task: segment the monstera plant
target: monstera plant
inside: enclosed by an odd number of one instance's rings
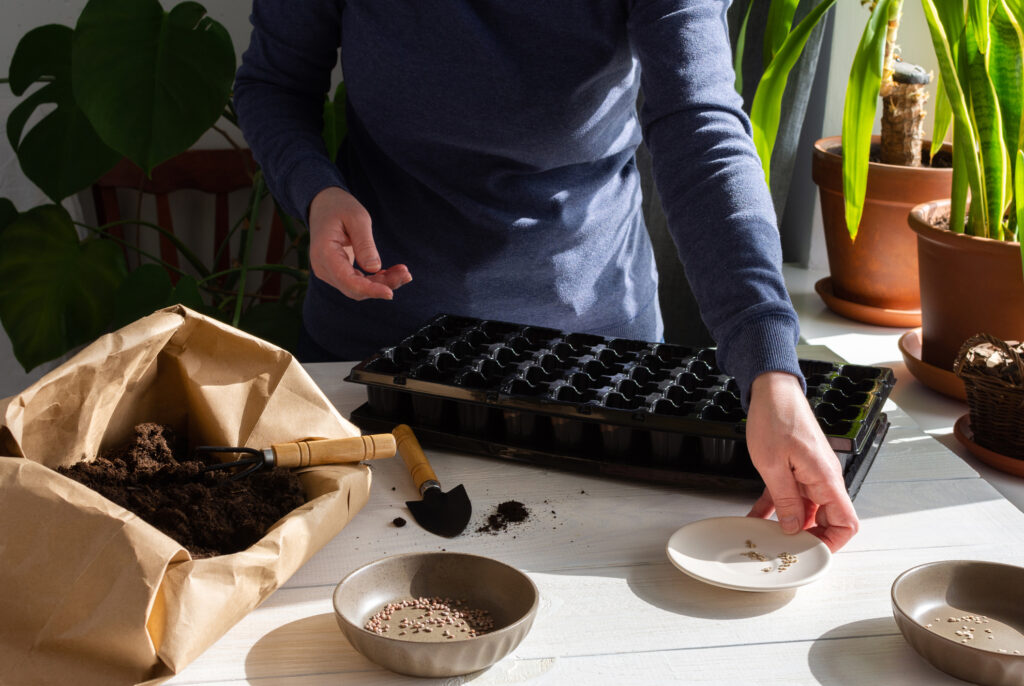
[[[97,227],[75,221],[60,203],[89,187],[126,158],[147,174],[185,151],[212,128],[231,138],[227,128],[236,122],[230,96],[236,65],[235,50],[228,32],[196,2],[183,2],[166,11],[158,0],[88,0],[74,27],[50,24],[29,30],[18,43],[5,79],[14,95],[22,98],[7,119],[7,133],[23,174],[44,192],[53,203],[20,211],[7,199],[0,199],[0,322],[11,339],[16,358],[26,370],[53,359],[115,327],[166,305],[181,303],[289,347],[297,337],[298,310],[306,281],[305,228],[281,214],[297,256],[288,261],[297,267],[256,264],[250,254],[261,203],[269,195],[258,168],[252,167],[251,198],[219,251],[231,251],[230,269],[215,269],[161,225],[136,217]],[[186,264],[180,269],[120,237],[119,227],[126,224],[161,235],[175,243]],[[264,270],[286,271],[293,281],[276,302],[262,302],[246,294],[246,275]],[[345,123],[328,101],[328,138],[336,142]]]

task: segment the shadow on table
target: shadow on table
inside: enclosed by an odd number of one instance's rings
[[[337,624],[333,613],[325,613],[289,622],[271,631],[259,639],[250,650],[246,658],[245,671],[248,679],[253,680],[270,677],[281,680],[306,675],[359,674],[358,683],[391,682],[405,678],[384,670],[368,660],[355,650],[342,634]],[[409,683],[422,683],[423,680],[408,677]]]
[[[808,655],[809,666],[818,683],[833,686],[862,686],[865,682],[865,673],[871,673],[876,682],[894,686],[901,684],[960,684],[965,683],[948,676],[932,667],[907,644],[891,616],[857,621],[839,626],[825,633],[813,642]],[[872,665],[871,670],[864,667],[869,661]]]
[[[447,686],[471,682],[491,673],[500,666],[508,673],[498,672],[499,676],[511,677],[537,676],[551,666],[543,661],[504,661],[490,668],[462,676],[435,679],[404,676],[385,669],[372,662],[356,651],[340,631],[333,613],[325,613],[290,622],[266,634],[255,643],[247,655],[245,669],[247,678],[253,680],[270,678],[276,683],[283,683],[292,678],[305,684],[314,676],[323,676],[323,683],[357,683],[363,686],[406,683],[419,685],[440,684]],[[503,682],[513,683],[506,678]]]
[[[714,619],[737,619],[766,615],[788,604],[796,595],[796,589],[790,589],[772,592],[750,592],[725,589],[702,582],[677,571],[668,565],[663,566],[672,570],[666,574],[652,575],[646,566],[628,569],[626,580],[631,591],[640,599],[660,609],[684,616]]]

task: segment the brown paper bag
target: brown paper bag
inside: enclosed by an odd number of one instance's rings
[[[315,467],[300,474],[308,502],[278,522],[258,543],[240,553],[195,560],[173,539],[90,489],[54,471],[128,441],[133,426],[146,420],[170,425],[196,443],[260,447],[300,438],[356,436],[360,431],[340,415],[289,353],[178,305],[163,310],[101,338],[17,396],[0,401],[0,456],[0,488],[0,684],[127,684],[171,675],[184,667],[276,589],[347,524],[369,498],[370,472],[364,465]]]

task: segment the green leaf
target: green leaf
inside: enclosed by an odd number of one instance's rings
[[[1008,153],[1013,155],[1013,164],[1016,159],[1015,151],[1022,147],[1022,116],[1024,116],[1024,97],[1022,59],[1024,55],[1024,33],[1005,0],[997,0],[993,11],[990,39],[990,52],[988,67],[998,100],[999,107],[1002,118],[1002,133]]]
[[[886,33],[890,10],[895,0],[881,0],[869,17],[854,57],[847,86],[842,125],[843,165],[843,182],[847,228],[852,240],[856,239],[863,211],[870,157],[872,131],[880,89],[883,68]]]
[[[734,51],[733,65],[735,76],[735,81],[734,86],[737,93],[743,95],[743,64],[747,39],[747,30],[755,0],[749,0],[742,20],[740,26]]]
[[[184,275],[179,278],[177,285],[173,285],[167,271],[161,266],[148,262],[131,271],[121,284],[114,297],[115,303],[111,328],[116,329],[131,323],[160,309],[175,304],[182,304],[201,312],[206,309],[196,280],[190,276]]]
[[[0,198],[0,233],[2,233],[5,228],[18,217],[18,212],[13,202],[6,198]]]
[[[790,32],[799,0],[770,0],[765,29],[762,62],[765,66],[769,64],[785,41]]]
[[[812,31],[818,22],[834,4],[836,0],[823,0],[790,33],[762,75],[753,99],[750,116],[755,146],[760,157],[766,180],[770,186],[770,162],[778,130],[781,113],[781,104],[788,77],[800,56]]]
[[[969,132],[964,132],[962,123],[954,118],[953,125],[953,144],[952,148],[953,166],[951,196],[950,230],[956,233],[965,233],[965,220],[968,194],[970,186],[968,168],[976,159],[974,152],[968,150],[966,145],[957,145],[956,140],[968,140],[970,136]]]
[[[345,82],[340,82],[337,87],[334,94],[333,100],[329,99],[325,100],[324,109],[324,118],[323,138],[330,158],[332,162],[336,161],[338,150],[347,133],[346,91]]]
[[[1018,150],[1015,157],[1014,174],[1014,197],[1019,200],[1016,203],[1016,215],[1018,231],[1017,240],[1020,246],[1022,258],[1022,268],[1024,268],[1024,236],[1020,236],[1020,232],[1024,230],[1024,202],[1019,201],[1024,199],[1024,150]]]
[[[294,353],[297,349],[301,320],[301,306],[290,307],[277,302],[259,303],[251,307],[242,316],[239,326],[242,330]]]
[[[974,49],[978,52],[983,54],[988,53],[990,37],[989,26],[990,6],[989,0],[968,0],[969,23],[975,32],[976,47]]]
[[[935,154],[940,150],[949,131],[952,121],[952,112],[941,74],[936,77],[936,91],[934,111],[933,131],[929,155],[929,159],[934,158]]]
[[[104,142],[149,172],[156,165],[186,150],[219,119],[228,101],[235,70],[235,55],[230,37],[222,25],[205,16],[205,9],[196,2],[183,2],[166,14],[157,0],[90,0],[81,14],[74,33],[72,72],[75,98]]]
[[[988,60],[978,45],[973,25],[968,23],[965,36],[965,51],[971,108],[977,133],[982,166],[984,194],[973,194],[971,198],[982,198],[985,204],[980,208],[980,235],[1002,241],[1002,220],[1007,201],[1006,196],[1009,182],[1008,173],[1008,151],[1003,137],[1001,113],[993,84],[988,71]]]
[[[60,356],[79,345],[89,342],[105,330],[113,311],[113,296],[126,273],[122,250],[112,241],[94,239],[80,241],[68,213],[59,206],[49,205],[35,208],[19,216],[0,232],[3,249],[0,253],[0,320],[11,339],[16,359],[27,370]]]
[[[87,187],[115,165],[121,157],[101,140],[75,102],[70,81],[72,32],[70,28],[58,25],[47,25],[32,30],[23,37],[16,48],[10,67],[11,86],[16,95],[21,95],[40,77],[53,79],[27,97],[12,110],[7,121],[7,135],[24,174],[56,203]],[[42,105],[57,105],[23,136],[25,127],[33,113]]]
[[[970,116],[965,81],[961,81],[961,74],[966,75],[965,69],[958,65],[960,58],[956,52],[963,53],[963,42],[961,38],[963,27],[962,4],[957,0],[921,0],[924,10],[936,57],[953,115],[954,129],[954,171],[953,175],[954,191],[951,220],[951,228],[955,229],[962,215],[954,212],[965,209],[958,202],[957,194],[969,187],[975,200],[983,197],[981,162],[977,152],[978,148],[977,136]]]
[[[44,77],[58,78],[66,81],[70,71],[70,44],[71,28],[61,25],[51,24],[38,27],[25,34],[19,42],[12,57],[9,72],[10,87],[14,95],[21,96],[37,80]]]

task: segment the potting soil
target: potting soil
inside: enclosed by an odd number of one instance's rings
[[[244,550],[260,539],[273,524],[286,514],[306,501],[300,480],[288,469],[263,469],[248,477],[232,482],[224,471],[202,473],[202,469],[212,463],[203,455],[186,455],[185,447],[170,427],[153,423],[143,423],[135,427],[133,439],[125,445],[102,454],[95,459],[60,468],[59,472],[89,487],[135,514],[181,544],[196,558],[210,557]]]

